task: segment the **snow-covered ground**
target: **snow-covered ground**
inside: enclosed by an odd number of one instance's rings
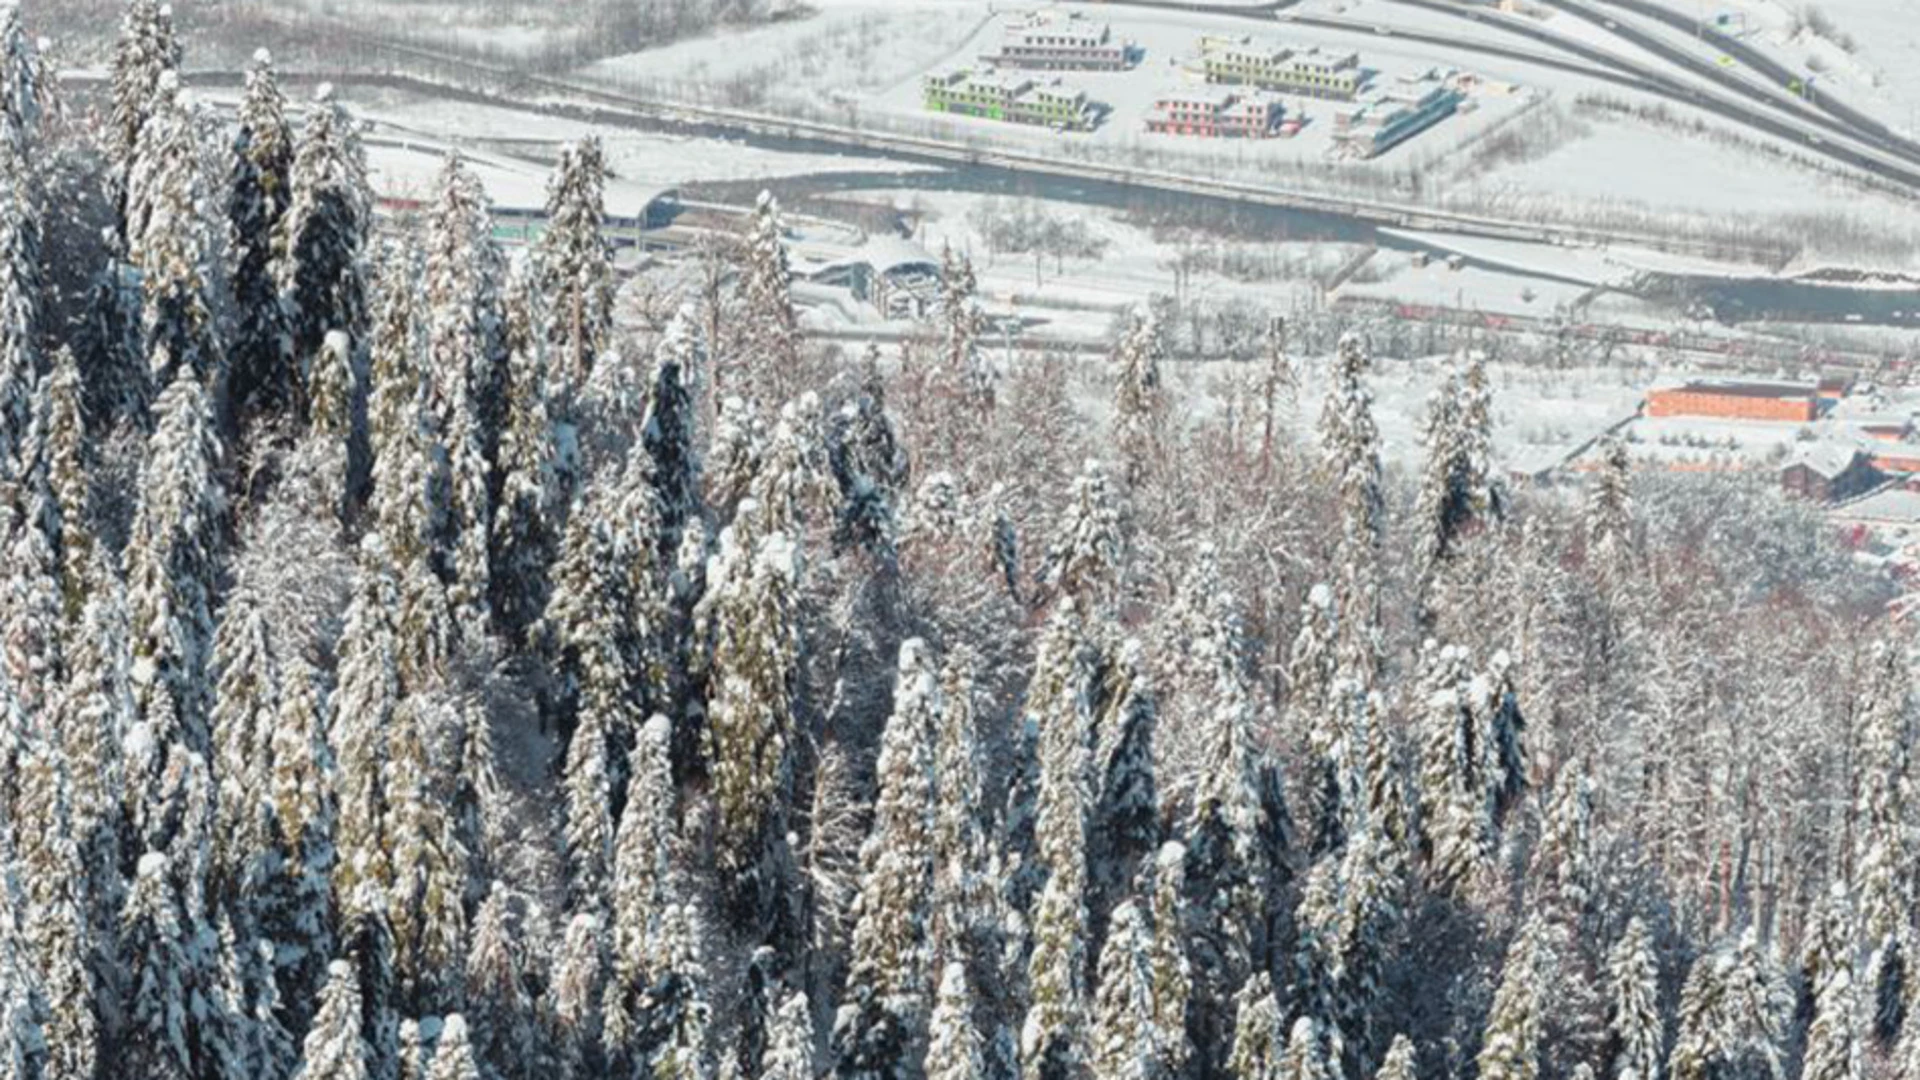
[[[920,72],[954,58],[989,18],[989,4],[972,0],[887,0],[863,3],[829,3],[813,18],[746,28],[723,28],[712,34],[593,64],[581,74],[616,85],[725,103],[809,106],[857,105],[865,96],[918,76]]]

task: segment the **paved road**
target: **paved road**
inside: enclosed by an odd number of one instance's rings
[[[1752,47],[1743,40],[1720,32],[1659,4],[1640,0],[1596,0],[1602,4],[1630,11],[1697,35],[1767,79],[1775,86],[1786,90],[1795,81],[1808,81],[1812,76],[1792,70],[1763,51]],[[1920,143],[1896,133],[1880,121],[1815,88],[1806,98],[1812,105],[1881,145],[1896,149],[1911,160],[1920,160]]]

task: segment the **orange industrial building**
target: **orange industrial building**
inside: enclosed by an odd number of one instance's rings
[[[1702,417],[1793,422],[1804,422],[1816,419],[1822,407],[1823,397],[1815,384],[1756,381],[1697,380],[1678,386],[1654,389],[1648,395],[1645,412],[1647,417]]]

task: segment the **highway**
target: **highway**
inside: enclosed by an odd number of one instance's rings
[[[1796,81],[1812,82],[1811,77],[1794,71],[1739,38],[1721,33],[1716,29],[1648,0],[1597,0],[1601,4],[1629,11],[1697,35],[1783,90]],[[1869,136],[1885,147],[1897,147],[1903,156],[1920,162],[1920,144],[1897,134],[1881,122],[1814,88],[1805,98],[1809,103],[1864,136]]]

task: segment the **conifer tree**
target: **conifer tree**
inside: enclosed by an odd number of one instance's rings
[[[343,901],[343,922],[340,936],[345,957],[352,964],[359,988],[361,1011],[361,1032],[367,1043],[368,1080],[397,1080],[400,1074],[400,1021],[398,1009],[398,989],[394,968],[394,938],[381,888],[370,881],[362,881]]]
[[[974,1016],[975,1004],[965,964],[957,960],[949,960],[944,966],[939,979],[929,1026],[929,1038],[924,1072],[929,1080],[983,1080],[988,1074],[983,1042]]]
[[[545,316],[539,333],[554,360],[563,387],[582,387],[609,346],[613,320],[614,283],[611,253],[603,233],[605,172],[604,151],[598,138],[589,138],[563,148],[548,185],[546,210],[547,226],[536,249],[536,286]]]
[[[1123,464],[1122,481],[1128,491],[1137,490],[1160,456],[1161,418],[1165,405],[1159,370],[1162,341],[1157,323],[1151,311],[1136,311],[1116,348],[1112,363],[1116,369],[1113,403],[1113,440],[1118,455]]]
[[[1601,446],[1601,462],[1586,506],[1586,532],[1589,560],[1602,575],[1616,575],[1623,571],[1633,552],[1633,510],[1631,492],[1631,467],[1625,444],[1614,438],[1607,438]]]
[[[36,380],[41,365],[38,336],[41,331],[41,227],[33,202],[27,161],[9,155],[0,159],[0,469],[9,475],[26,462]]]
[[[800,342],[797,313],[791,295],[791,272],[785,250],[779,205],[770,192],[761,192],[747,230],[744,261],[739,280],[740,300],[749,329],[742,345],[746,367],[743,385],[733,392],[777,401],[798,363]]]
[[[330,878],[335,862],[334,840],[336,796],[334,763],[327,737],[327,715],[316,673],[298,658],[282,672],[281,706],[269,739],[268,832],[277,857],[277,867],[260,900],[261,932],[275,943],[275,959],[286,1026],[291,1031],[303,1031],[326,976],[329,958],[334,956],[332,900]]]
[[[339,647],[338,688],[334,695],[334,726],[330,740],[337,754],[339,807],[336,839],[339,855],[334,875],[334,893],[344,899],[352,896],[363,881],[383,890],[392,883],[391,847],[385,828],[389,802],[387,768],[391,724],[401,696],[396,623],[397,589],[386,569],[386,550],[375,536],[364,543]]]
[[[87,876],[69,808],[69,763],[59,742],[47,730],[29,747],[20,765],[19,820],[34,824],[20,833],[19,852],[24,889],[24,935],[44,999],[45,1080],[93,1080],[98,1059],[98,990],[93,967],[97,945],[85,903]]]
[[[1235,995],[1235,1022],[1232,1045],[1227,1061],[1227,1073],[1236,1080],[1267,1080],[1278,1075],[1286,1050],[1282,1037],[1282,1018],[1269,976],[1263,970],[1251,976]]]
[[[215,638],[212,664],[218,683],[211,719],[219,782],[219,828],[216,837],[216,869],[221,896],[237,896],[242,889],[258,889],[265,875],[273,838],[268,835],[272,741],[280,713],[280,674],[263,607],[252,592],[243,588],[226,604]]]
[[[1614,1052],[1612,1076],[1617,1080],[1659,1080],[1665,1038],[1659,1004],[1659,972],[1650,934],[1644,922],[1637,917],[1632,920],[1608,957],[1611,1002],[1609,1024]]]
[[[570,884],[579,905],[596,905],[604,898],[612,871],[615,828],[613,813],[615,780],[607,718],[596,702],[582,708],[567,749],[564,777],[566,812],[566,841],[572,872]]]
[[[708,567],[708,587],[697,614],[712,642],[708,671],[706,751],[718,816],[718,860],[739,912],[760,912],[771,897],[769,855],[789,777],[794,680],[801,650],[794,610],[800,567],[799,549],[782,533],[759,533],[760,508],[750,501],[742,506],[734,524],[722,532],[718,551]]]
[[[133,633],[132,683],[141,719],[156,738],[177,729],[189,749],[204,754],[210,747],[206,726],[209,681],[206,676],[214,631],[213,610],[218,554],[225,516],[224,491],[217,477],[221,453],[206,395],[194,374],[184,368],[157,403],[158,426],[150,440],[142,474],[142,496],[134,516],[125,553],[127,590]],[[159,707],[163,693],[173,715]]]
[[[319,478],[325,505],[344,522],[359,498],[360,481],[367,468],[362,436],[355,414],[362,395],[354,343],[345,331],[335,329],[326,334],[308,366],[305,395],[310,437],[323,456],[324,471]]]
[[[1092,764],[1096,786],[1089,814],[1089,867],[1093,926],[1103,926],[1108,913],[1142,873],[1160,840],[1159,786],[1155,772],[1155,734],[1158,722],[1158,702],[1138,639],[1129,639],[1103,661],[1099,694],[1101,707],[1095,719],[1096,741]]]
[[[509,640],[519,642],[544,609],[548,595],[549,568],[559,549],[559,483],[553,422],[547,409],[547,345],[539,338],[534,323],[534,299],[523,283],[512,292],[507,308],[506,343],[508,354],[506,388],[509,399],[505,429],[501,432],[499,454],[500,495],[491,538],[492,608]]]
[[[928,990],[926,946],[933,880],[934,732],[944,709],[936,669],[924,641],[912,638],[900,646],[893,712],[885,727],[878,766],[879,786],[872,829],[861,849],[862,876],[855,916],[846,999],[836,1016],[833,1037],[838,1076],[866,1080],[901,1080],[914,1074],[915,1050],[925,1035]]]
[[[5,82],[0,88],[0,148],[17,162],[33,161],[43,119],[58,110],[51,83],[47,76],[39,45],[26,32],[19,10],[15,7],[0,13],[0,70],[4,70]]]
[[[290,202],[294,139],[285,115],[285,101],[273,71],[271,54],[261,49],[248,67],[233,140],[226,199],[228,280],[237,316],[228,349],[230,372],[229,400],[233,416],[243,421],[252,416],[285,414],[294,403],[294,392],[299,386],[286,310],[274,271],[273,238]]]
[[[707,363],[701,343],[696,313],[691,305],[682,305],[669,322],[655,351],[652,391],[648,398],[641,439],[648,459],[660,517],[659,548],[663,561],[676,551],[690,525],[700,513],[700,462],[696,452],[694,390]]]
[[[782,407],[748,490],[760,513],[759,527],[799,537],[807,525],[822,518],[832,499],[832,481],[817,395],[807,392]]]
[[[1398,1034],[1394,1038],[1379,1070],[1376,1074],[1376,1080],[1417,1080],[1415,1057],[1413,1044],[1405,1034]]]
[[[1052,1080],[1079,1068],[1084,1060],[1087,934],[1086,883],[1086,815],[1089,801],[1092,709],[1089,694],[1092,660],[1078,610],[1070,595],[1059,603],[1044,629],[1027,695],[1026,710],[1040,728],[1040,778],[1035,825],[1035,845],[1046,880],[1030,919],[1032,943],[1029,965],[1030,1004],[1021,1038],[1021,1064],[1034,1075]]]
[[[330,86],[322,86],[309,110],[290,167],[288,200],[274,238],[275,274],[286,301],[293,358],[313,357],[330,331],[344,331],[354,343],[366,337],[367,304],[364,259],[372,218],[364,155],[357,133],[357,122],[332,97]]]
[[[770,1024],[767,1043],[760,1065],[759,1080],[815,1080],[814,1053],[814,1032],[810,1005],[804,991],[794,990],[781,999]]]
[[[71,809],[74,835],[86,867],[86,895],[90,902],[90,919],[97,932],[109,931],[119,919],[120,862],[124,825],[122,799],[125,794],[123,740],[132,727],[134,715],[130,676],[131,663],[126,609],[120,583],[103,549],[95,546],[89,557],[87,597],[78,628],[67,652],[67,685],[61,697],[59,732],[67,760],[88,764],[71,772]]]
[[[1724,943],[1697,958],[1682,989],[1676,1023],[1676,1035],[1667,1066],[1671,1080],[1704,1080],[1731,1071],[1750,1070],[1767,1075],[1783,1075],[1782,1026],[1785,1010],[1780,978],[1764,958],[1751,928],[1734,941]]]
[[[600,1007],[606,981],[606,937],[603,918],[598,908],[578,912],[569,920],[559,955],[555,959],[548,983],[547,1014],[551,1019],[561,1075],[568,1080],[582,1080],[600,1065]]]
[[[671,870],[675,815],[671,754],[672,725],[664,716],[655,715],[642,729],[633,755],[632,777],[616,840],[612,897],[612,933],[613,975],[608,988],[609,999],[635,993],[653,973],[652,952],[656,925],[672,899],[668,879]]]
[[[941,677],[943,705],[934,733],[933,774],[935,789],[931,843],[934,872],[931,936],[952,950],[957,942],[965,941],[989,909],[991,884],[984,878],[988,840],[977,797],[986,782],[974,698],[973,666],[969,655],[949,655]]]
[[[49,710],[62,672],[61,635],[62,614],[57,559],[45,530],[34,520],[49,517],[45,498],[34,498],[20,512],[0,501],[0,626],[0,665],[23,709],[36,716]]]
[[[1488,1080],[1532,1080],[1541,1073],[1541,1029],[1544,1021],[1542,984],[1552,960],[1544,954],[1543,931],[1535,916],[1529,916],[1508,946],[1477,1061],[1478,1075]]]
[[[143,301],[141,310],[142,346],[148,361],[148,374],[153,386],[168,387],[185,371],[208,385],[218,385],[223,363],[215,322],[213,282],[217,281],[215,223],[208,218],[212,183],[208,177],[197,121],[184,98],[175,71],[160,74],[149,119],[141,126],[127,186],[127,258],[140,273]]]
[[[326,984],[320,994],[318,1011],[303,1046],[301,1066],[294,1080],[370,1080],[369,1050],[362,1031],[363,1007],[358,977],[352,965],[343,959],[329,964]]]
[[[122,1059],[119,1065],[129,1075],[158,1080],[190,1080],[196,1075],[188,1041],[189,1013],[188,991],[193,971],[188,955],[192,933],[183,923],[167,856],[150,851],[141,857],[128,894],[121,929],[121,947],[132,962],[126,977],[129,996],[126,1011],[127,1028],[122,1041]]]
[[[1421,587],[1429,595],[1443,563],[1452,552],[1454,541],[1464,525],[1468,511],[1466,494],[1461,488],[1461,476],[1456,466],[1460,440],[1460,384],[1457,374],[1449,370],[1445,379],[1429,398],[1422,440],[1426,455],[1417,495],[1414,517],[1416,556]],[[1433,603],[1430,594],[1425,602]]]
[[[156,0],[131,0],[122,20],[112,59],[112,101],[109,148],[122,177],[126,176],[144,127],[151,118],[162,74],[178,69],[182,52],[173,28],[171,6]]]
[[[1471,884],[1484,858],[1490,838],[1489,810],[1480,778],[1483,748],[1471,708],[1465,699],[1467,664],[1462,649],[1430,645],[1425,651],[1420,689],[1422,747],[1419,784],[1423,850],[1427,861],[1429,880],[1442,890],[1458,892]]]
[[[396,552],[406,550],[402,537],[418,543],[428,530],[410,517],[422,477],[415,475],[421,466],[413,446],[423,438],[425,392],[420,363],[414,252],[404,241],[389,246],[378,274],[369,348],[370,388],[368,407],[368,434],[372,458],[374,519]]]
[[[1161,1075],[1160,1035],[1155,1026],[1150,935],[1143,912],[1131,900],[1114,909],[1100,956],[1098,984],[1090,1037],[1090,1073],[1098,1080],[1151,1080]]]
[[[1088,459],[1074,482],[1072,500],[1047,556],[1044,577],[1047,584],[1086,607],[1097,608],[1108,600],[1120,579],[1122,553],[1119,515],[1103,464]]]
[[[1336,1054],[1329,1053],[1326,1037],[1313,1017],[1303,1016],[1295,1021],[1275,1074],[1278,1080],[1338,1080],[1341,1074],[1338,1068]]]
[[[59,515],[59,566],[63,614],[70,644],[78,630],[89,595],[90,569],[96,542],[91,506],[90,477],[92,446],[86,427],[82,381],[73,350],[63,346],[55,352],[52,369],[40,382],[40,403],[35,412],[45,418],[39,451],[48,491]]]
[[[505,358],[498,353],[504,341],[499,299],[501,257],[493,235],[484,189],[456,152],[450,156],[438,179],[439,193],[431,213],[426,263],[426,374],[433,421],[445,448],[448,474],[447,553],[448,599],[461,625],[471,631],[486,625],[490,580],[488,553],[492,516],[490,462],[496,458],[500,436]]]
[[[1860,1014],[1854,967],[1853,913],[1844,887],[1837,884],[1815,911],[1809,933],[1807,974],[1812,1007],[1801,1072],[1802,1080],[1860,1080],[1864,1073],[1858,1026]]]
[[[534,1075],[537,1046],[530,995],[526,983],[520,947],[509,920],[509,889],[497,880],[474,916],[471,944],[466,954],[466,989],[467,1011],[476,1058],[496,1077],[506,1080],[530,1080]]]
[[[482,1080],[483,1074],[471,1040],[467,1023],[462,1014],[455,1013],[445,1016],[431,1065],[426,1074],[427,1080]]]
[[[1161,1045],[1161,1065],[1167,1075],[1183,1076],[1195,1050],[1190,1035],[1193,986],[1187,943],[1191,919],[1187,905],[1186,849],[1177,842],[1167,842],[1156,855],[1153,866],[1151,907],[1153,934],[1150,950],[1154,1028]]]
[[[1372,414],[1373,396],[1362,380],[1370,359],[1365,345],[1356,334],[1342,336],[1334,363],[1333,384],[1325,403],[1320,424],[1324,466],[1338,497],[1341,524],[1336,557],[1335,600],[1341,616],[1338,655],[1341,672],[1364,686],[1370,686],[1379,663],[1381,582],[1380,557],[1383,504],[1379,433]]]
[[[1871,654],[1867,700],[1861,712],[1855,810],[1854,863],[1864,944],[1869,951],[1866,974],[1871,998],[1874,1038],[1883,1046],[1891,1043],[1903,1020],[1906,974],[1907,911],[1911,905],[1912,886],[1906,870],[1910,845],[1905,824],[1911,750],[1909,674],[1901,650],[1881,642]]]
[[[395,973],[402,1001],[411,1004],[414,1015],[426,1015],[461,999],[458,959],[463,955],[468,926],[465,908],[466,852],[459,850],[448,811],[437,795],[435,782],[440,774],[428,746],[435,722],[443,722],[448,703],[433,695],[403,697],[391,715],[388,749],[395,785],[391,788],[383,833],[390,839],[393,873],[389,910],[394,940]]]

